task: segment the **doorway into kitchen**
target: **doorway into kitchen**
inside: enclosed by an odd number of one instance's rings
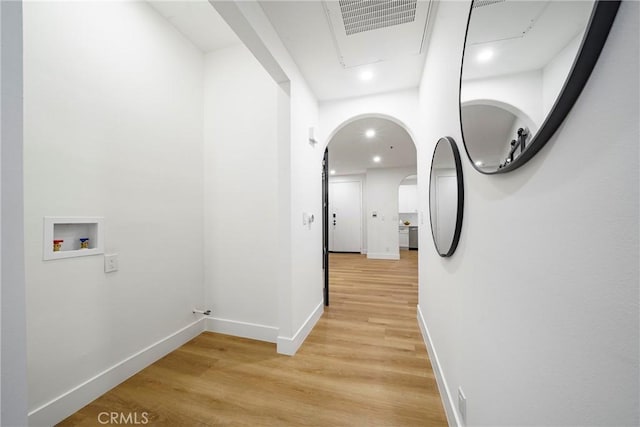
[[[406,177],[402,180],[398,188],[399,232],[399,242],[400,250],[418,250],[418,227],[419,223],[418,202],[417,179],[417,175],[413,174]]]

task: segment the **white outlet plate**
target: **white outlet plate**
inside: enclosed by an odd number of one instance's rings
[[[107,273],[114,272],[118,270],[118,254],[106,254],[104,257],[104,267],[105,273]]]

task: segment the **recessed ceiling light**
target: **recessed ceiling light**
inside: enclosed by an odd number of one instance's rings
[[[336,171],[332,169],[331,171],[330,169],[330,174],[333,175],[337,174],[336,173]]]
[[[366,129],[365,135],[367,138],[371,138],[375,136],[376,134],[375,130],[373,129],[368,129],[367,131]]]
[[[477,60],[482,63],[487,62],[492,59],[494,55],[494,51],[490,49],[486,49],[482,51],[477,55]]]
[[[373,161],[377,163],[379,163],[381,161],[381,157],[379,156],[375,156],[374,158],[373,156]]]
[[[372,79],[373,77],[373,72],[370,70],[366,70],[362,72],[361,71],[360,76],[359,76],[362,81],[368,81]]]

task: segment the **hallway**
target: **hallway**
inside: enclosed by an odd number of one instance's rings
[[[418,252],[402,251],[400,261],[367,260],[366,256],[353,254],[330,254],[331,304],[295,357],[277,355],[273,344],[210,333],[203,334],[139,373],[62,422],[63,426],[98,426],[100,413],[116,412],[148,419],[150,425],[250,425],[279,426],[288,425],[343,426],[445,426],[446,420],[439,394],[416,321]]]

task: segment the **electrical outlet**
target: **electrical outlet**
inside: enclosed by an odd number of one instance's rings
[[[107,273],[114,272],[118,270],[118,254],[105,254],[104,259],[104,269],[105,273]]]
[[[458,410],[461,416],[462,421],[466,424],[466,402],[467,400],[465,395],[461,387],[459,387],[458,390]]]

